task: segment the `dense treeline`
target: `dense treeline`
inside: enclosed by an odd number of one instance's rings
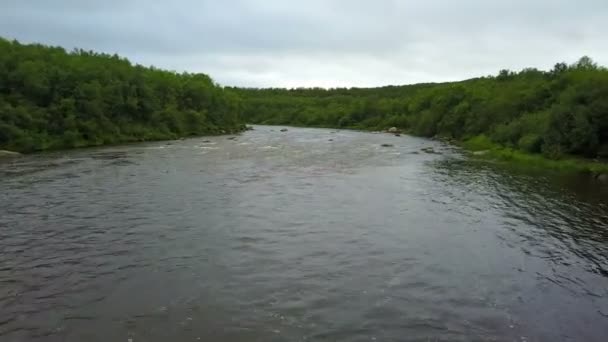
[[[244,100],[244,118],[252,123],[281,124],[369,129],[379,130],[394,126],[417,135],[430,137],[441,136],[462,141],[470,139],[480,142],[485,141],[533,153],[542,153],[552,158],[558,158],[567,154],[589,157],[608,157],[608,70],[597,66],[589,57],[584,57],[572,65],[559,63],[550,71],[527,69],[517,72],[503,70],[498,75],[459,82],[438,84],[425,84],[364,89],[235,89]]]
[[[62,48],[39,45],[26,45],[0,38],[0,148],[24,152],[48,149],[78,147],[132,141],[171,139],[188,135],[213,134],[243,129],[239,119],[241,105],[237,96],[215,85],[208,76],[201,74],[181,74],[133,65],[126,59],[113,55],[77,50],[68,53]]]

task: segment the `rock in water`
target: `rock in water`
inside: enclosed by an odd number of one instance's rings
[[[17,152],[10,151],[4,150],[0,150],[0,158],[3,157],[13,157],[20,156],[21,154]]]
[[[289,130],[285,128],[280,130],[282,132],[286,132]]]
[[[380,146],[385,147],[392,147],[395,145],[389,144],[383,144]]]
[[[392,127],[388,129],[388,133],[399,133],[399,131],[397,127]]]

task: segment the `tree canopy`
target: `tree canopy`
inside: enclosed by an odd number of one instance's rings
[[[133,141],[168,139],[191,135],[214,134],[224,131],[235,131],[243,128],[239,116],[241,105],[238,97],[213,83],[208,76],[203,74],[177,73],[132,64],[127,59],[114,55],[102,54],[78,49],[68,52],[61,48],[36,44],[26,45],[0,38],[0,148],[26,152],[39,150],[88,146]]]

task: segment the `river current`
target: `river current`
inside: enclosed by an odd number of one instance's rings
[[[240,136],[199,138],[37,154],[0,161],[0,341],[506,341],[608,341],[608,189],[585,179],[571,179],[545,172],[520,170],[470,159],[457,148],[435,141],[405,136],[329,130],[258,126]]]

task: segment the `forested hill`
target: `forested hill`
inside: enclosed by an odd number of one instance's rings
[[[470,139],[481,143],[496,144],[533,153],[542,153],[552,158],[557,158],[569,154],[593,158],[608,157],[608,69],[597,66],[589,57],[584,57],[572,65],[560,63],[548,72],[532,69],[525,69],[519,72],[503,70],[496,76],[486,77],[451,83],[398,86],[364,89],[235,89],[244,100],[244,117],[247,121],[255,123],[354,128],[379,130],[394,126],[420,136],[442,136],[462,141]]]
[[[38,45],[26,45],[0,38],[0,149],[27,152],[39,150],[88,146],[134,141],[169,139],[190,135],[211,134],[241,130],[243,126],[239,118],[240,105],[239,98],[215,84],[208,76],[201,74],[180,74],[131,64],[128,60],[117,56],[80,50],[68,52],[61,48]]]

